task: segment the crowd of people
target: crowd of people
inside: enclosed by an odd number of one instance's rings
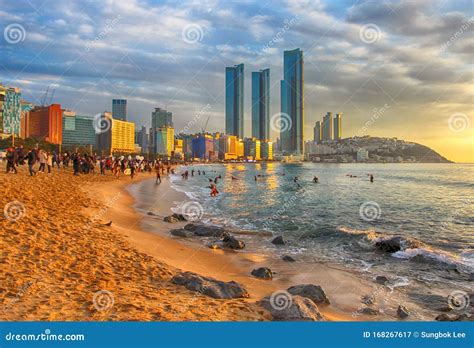
[[[150,161],[141,156],[111,156],[101,157],[96,155],[86,154],[82,154],[77,151],[71,153],[68,151],[60,154],[54,151],[50,152],[40,148],[36,147],[26,151],[22,145],[15,148],[11,147],[6,150],[6,173],[18,173],[17,169],[19,166],[28,165],[29,175],[32,176],[45,173],[50,174],[54,168],[59,169],[66,169],[72,167],[73,174],[77,176],[83,174],[93,174],[106,175],[108,172],[118,178],[122,176],[128,176],[132,179],[139,173],[143,172],[151,174],[155,170],[157,178],[157,183],[161,182],[161,174],[168,173],[166,174],[174,173],[173,163],[156,160]]]

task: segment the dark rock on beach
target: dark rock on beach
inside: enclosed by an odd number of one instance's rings
[[[290,256],[286,255],[282,257],[282,260],[288,262],[296,262],[296,260]]]
[[[358,310],[358,313],[365,315],[376,315],[380,314],[379,310],[377,309],[372,308],[368,307],[365,307]]]
[[[182,237],[186,238],[190,236],[191,234],[191,232],[187,231],[187,230],[183,228],[181,229],[172,229],[170,232],[171,235],[178,237]]]
[[[399,236],[394,237],[381,239],[375,243],[376,248],[382,251],[392,253],[409,248],[415,248],[421,245],[419,242],[412,240]]]
[[[321,286],[318,285],[308,284],[299,285],[293,286],[287,289],[288,292],[293,295],[296,295],[308,298],[317,304],[330,304],[330,302]]]
[[[271,242],[272,244],[277,245],[285,245],[286,243],[283,238],[282,236],[278,236],[274,238]]]
[[[256,269],[252,270],[251,274],[255,277],[262,279],[269,280],[273,279],[273,272],[268,268],[263,267]]]
[[[407,318],[410,314],[409,310],[405,307],[401,305],[399,305],[397,311],[397,316],[402,319],[403,319]]]
[[[436,321],[474,321],[474,315],[473,315],[466,313],[451,316],[449,315],[444,313],[442,314],[441,314],[436,317],[435,318]]]
[[[448,312],[452,310],[448,303],[447,297],[439,295],[434,294],[412,293],[414,292],[408,294],[411,299],[429,309],[442,312]]]
[[[171,215],[169,216],[164,217],[163,221],[164,220],[166,222],[171,223],[175,223],[179,221],[179,220],[174,217],[174,216]]]
[[[292,296],[286,303],[281,306],[269,297],[266,297],[257,303],[270,312],[274,320],[279,321],[324,321],[324,319],[315,303],[307,298],[299,296]]]
[[[172,218],[173,216],[176,220],[181,221],[187,221],[187,218],[184,216],[186,215],[174,213],[173,215],[172,213]]]
[[[245,248],[245,244],[243,241],[239,240],[234,237],[230,235],[225,235],[223,239],[223,246],[231,249],[240,250]]]
[[[375,281],[377,283],[382,285],[386,285],[389,281],[389,279],[385,276],[376,276]]]
[[[224,234],[225,230],[221,227],[216,226],[212,226],[197,224],[192,229],[193,233],[197,236],[204,237],[212,237],[221,238]],[[186,228],[189,224],[184,227],[189,230],[190,227]]]
[[[184,286],[189,290],[198,292],[209,297],[220,299],[243,298],[248,298],[249,294],[244,286],[234,281],[226,282],[220,281],[210,277],[204,277],[191,272],[183,272],[174,276],[171,280],[172,283]]]

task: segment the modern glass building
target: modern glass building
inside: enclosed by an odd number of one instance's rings
[[[164,127],[173,127],[172,114],[172,112],[168,112],[167,110],[159,108],[155,108],[155,111],[153,111],[151,116],[152,118],[152,128],[154,129]]]
[[[327,112],[323,119],[322,136],[322,140],[324,141],[333,140],[333,117],[331,112]]]
[[[320,143],[322,139],[322,132],[321,121],[317,121],[315,124],[314,131],[314,142],[316,143]]]
[[[200,134],[192,139],[192,157],[202,159],[210,159],[212,153],[214,153],[214,140],[211,134]]]
[[[171,156],[174,149],[174,128],[168,127],[159,127],[155,128],[154,135],[155,154],[162,156]]]
[[[135,144],[137,144],[140,146],[142,153],[147,153],[148,151],[148,136],[147,129],[144,125],[143,127],[142,125],[141,130],[135,132]]]
[[[334,118],[334,125],[333,130],[334,136],[334,140],[338,140],[342,139],[342,114],[338,112]]]
[[[115,119],[125,121],[127,120],[127,100],[125,99],[113,99],[112,102],[112,117]]]
[[[266,140],[270,139],[269,113],[270,101],[270,69],[265,69],[258,72],[252,72],[252,137],[261,140]]]
[[[226,134],[230,135],[234,135],[240,138],[243,138],[244,132],[244,116],[243,112],[244,98],[244,64],[240,64],[233,67],[226,67],[226,104],[225,108],[226,120]]]
[[[303,61],[303,51],[299,49],[288,51],[284,51],[284,69],[283,74],[284,78],[281,82],[281,111],[282,125],[280,130],[281,142],[281,147],[283,154],[294,155],[304,155],[304,84]]]
[[[0,84],[0,134],[11,135],[11,134],[20,135],[21,109],[20,101],[21,99],[21,92],[19,88],[15,87],[6,87]]]
[[[94,126],[94,121],[93,117],[77,115],[73,114],[69,115],[67,111],[63,111],[62,128],[62,145],[67,147],[70,146],[96,146],[96,134]]]

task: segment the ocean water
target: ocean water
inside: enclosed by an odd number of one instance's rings
[[[438,288],[446,293],[453,290],[471,291],[474,270],[474,165],[464,164],[327,164],[305,163],[297,164],[263,163],[259,164],[217,164],[182,167],[172,178],[172,187],[187,194],[188,200],[198,202],[202,208],[201,221],[254,231],[256,240],[263,231],[283,236],[289,242],[284,248],[275,248],[266,240],[261,243],[262,252],[269,252],[276,255],[293,255],[300,260],[320,262],[332,262],[361,272],[370,277],[385,275],[391,279],[391,285],[395,287],[412,285]],[[374,246],[379,240],[400,235],[404,241],[402,250],[394,253],[381,252]],[[219,192],[218,197],[210,197],[208,179],[222,176],[217,185]],[[179,174],[186,169],[195,169],[195,175],[186,180]],[[319,184],[312,183],[313,176],[319,177]],[[374,183],[370,182],[368,174],[374,174]],[[197,170],[205,171],[207,175],[198,175]]]

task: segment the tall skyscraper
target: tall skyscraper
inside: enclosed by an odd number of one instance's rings
[[[244,64],[240,64],[233,67],[226,67],[226,105],[225,109],[226,117],[226,134],[230,135],[234,135],[240,138],[243,138],[244,132],[244,116],[243,112],[244,98]]]
[[[270,138],[269,116],[270,96],[270,69],[265,69],[258,72],[252,72],[252,137],[261,140],[269,140]]]
[[[135,144],[138,144],[141,148],[142,153],[147,153],[148,151],[148,137],[147,128],[144,126],[142,126],[140,130],[135,131]]]
[[[112,102],[112,117],[115,119],[119,120],[126,121],[127,117],[127,100],[125,99],[113,99]]]
[[[155,108],[155,111],[152,112],[152,128],[154,129],[164,127],[173,127],[172,114],[172,112],[168,112],[167,110],[159,108]]]
[[[304,84],[303,61],[303,53],[299,48],[291,51],[284,51],[284,78],[281,82],[281,131],[281,146],[283,154],[291,154],[304,155]]]
[[[322,139],[324,141],[333,140],[333,117],[331,112],[327,112],[323,119]]]
[[[322,132],[321,121],[317,121],[315,124],[314,131],[314,142],[319,143],[321,142],[322,138]]]
[[[334,119],[334,125],[333,129],[334,135],[334,140],[340,140],[342,137],[342,115],[341,113],[337,113]]]

